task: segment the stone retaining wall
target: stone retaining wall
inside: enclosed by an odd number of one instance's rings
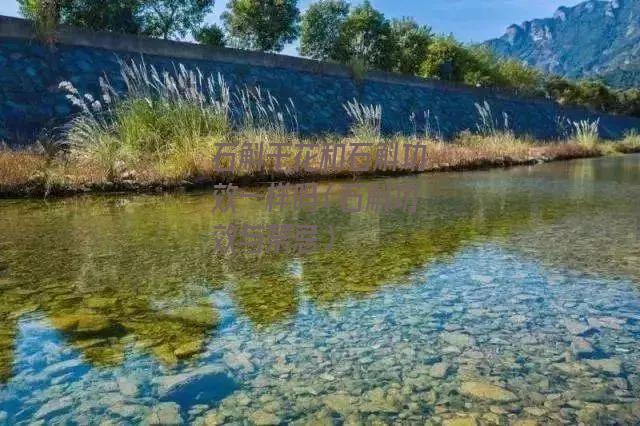
[[[518,134],[527,134],[543,139],[558,137],[557,117],[565,117],[575,120],[600,118],[602,136],[615,138],[632,128],[640,129],[640,119],[599,113],[580,108],[564,108],[549,100],[520,98],[508,92],[476,88],[382,72],[372,72],[362,79],[354,79],[349,67],[288,56],[229,49],[217,49],[189,43],[173,42],[128,35],[93,32],[65,27],[60,27],[57,44],[51,46],[38,41],[29,22],[25,20],[0,16],[0,139],[12,145],[27,145],[45,128],[51,129],[64,123],[76,112],[58,88],[58,83],[67,79],[83,92],[98,93],[98,76],[105,75],[117,86],[120,81],[119,60],[142,59],[158,68],[172,70],[180,63],[190,68],[197,67],[204,73],[221,73],[231,86],[261,86],[283,102],[291,98],[296,107],[300,129],[304,133],[346,133],[349,123],[342,104],[355,98],[366,104],[381,104],[383,111],[383,132],[388,133],[413,131],[409,115],[414,112],[418,118],[418,127],[424,127],[424,111],[429,111],[434,129],[438,127],[446,138],[466,129],[474,129],[478,119],[474,103],[488,101],[496,117],[502,117],[503,112],[509,115],[512,127]]]

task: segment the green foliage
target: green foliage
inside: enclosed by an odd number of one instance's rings
[[[475,46],[467,47],[450,36],[449,37],[437,37],[429,47],[426,60],[422,64],[420,74],[425,77],[458,82],[479,87],[506,87],[514,89],[518,93],[528,95],[541,94],[544,79],[542,73],[529,67],[518,61],[498,58],[489,48],[482,46]],[[554,89],[559,92],[565,89],[559,86]]]
[[[422,62],[426,59],[428,46],[431,40],[431,32],[429,28],[418,24],[410,18],[389,21],[367,1],[356,7],[350,9],[348,2],[341,0],[320,0],[309,7],[302,19],[300,53],[315,59],[336,61],[348,64],[356,64],[369,68],[391,70],[408,74],[416,74]]]
[[[142,20],[140,14],[140,8],[141,4],[140,0],[128,0],[108,1],[104,2],[87,0],[60,0],[60,17],[62,23],[93,30],[102,30],[125,33],[131,33],[136,34],[142,32]]]
[[[363,60],[367,67],[383,70],[392,70],[394,59],[392,54],[394,46],[390,22],[381,13],[372,7],[369,1],[365,0],[362,4],[352,9],[340,30],[340,40],[333,58],[346,64],[355,58]]]
[[[473,46],[475,47],[463,48],[466,52],[462,55],[465,59],[462,63],[463,67],[462,71],[464,83],[478,87],[493,87],[506,85],[506,81],[499,71],[499,60],[490,49],[480,46]]]
[[[447,37],[438,37],[429,45],[427,59],[421,64],[420,75],[427,78],[434,78],[449,81],[456,81],[460,82],[464,80],[464,73],[470,58],[468,53],[462,44],[457,41],[451,36]]]
[[[136,34],[143,34],[167,39],[176,36],[183,37],[190,31],[195,31],[203,21],[206,14],[213,10],[214,0],[117,0],[101,2],[92,0],[18,0],[21,12],[24,16],[34,20],[41,28],[53,28],[57,22],[94,30],[100,30]]]
[[[325,60],[336,59],[336,52],[340,43],[341,37],[341,31],[349,13],[349,4],[343,0],[322,0],[311,4],[303,16],[301,23],[300,44],[299,51],[301,55],[320,60]]]
[[[33,21],[38,36],[49,42],[53,42],[55,38],[55,33],[57,26],[60,21],[60,5],[58,0],[18,0],[19,8],[22,15],[28,19]]]
[[[625,90],[617,93],[619,107],[617,108],[620,113],[637,116],[640,116],[640,89],[636,88]]]
[[[203,21],[206,15],[213,10],[214,0],[141,0],[141,14],[143,22],[143,29],[145,34],[166,39],[177,36],[184,37],[188,33],[196,30]]]
[[[286,44],[296,39],[299,31],[299,11],[297,7],[297,0],[230,0],[227,6],[227,10],[221,15],[225,28],[234,44],[240,47],[254,50],[269,51],[281,51]]]
[[[616,102],[616,95],[601,82],[593,80],[583,80],[577,83],[578,99],[578,103],[587,106],[604,111],[612,111]]]
[[[546,78],[544,85],[547,96],[562,104],[571,104],[584,106],[606,112],[640,116],[640,89],[629,89],[625,91],[616,91],[608,87],[602,82],[595,80],[583,80],[575,82],[556,76],[551,76]]]
[[[543,74],[537,70],[527,66],[520,61],[511,59],[498,61],[498,72],[505,86],[515,89],[516,93],[527,95],[536,95],[542,93],[542,86],[544,78]]]
[[[404,18],[402,19],[396,19],[391,22],[391,34],[394,44],[393,54],[394,58],[393,70],[401,73],[414,75],[418,73],[421,65],[427,58],[432,37],[431,29],[429,27],[420,25],[414,20],[410,18]]]
[[[226,43],[225,42],[225,36],[223,31],[218,25],[214,24],[213,25],[205,26],[199,29],[194,32],[194,36],[195,40],[202,44],[215,47],[224,47]]]

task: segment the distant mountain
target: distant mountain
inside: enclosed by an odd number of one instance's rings
[[[600,76],[608,83],[616,87],[640,87],[640,0],[616,0],[604,1],[590,0],[571,7],[560,7],[552,18],[538,19],[510,26],[502,37],[485,42],[500,56],[518,58],[533,66],[546,72],[573,78],[581,77]]]

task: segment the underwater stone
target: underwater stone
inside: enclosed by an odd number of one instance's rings
[[[443,420],[442,425],[445,426],[475,426],[478,424],[477,419],[475,416],[469,416],[467,417],[458,417],[453,419],[449,419]]]
[[[194,341],[190,342],[181,345],[174,350],[174,354],[177,358],[181,359],[182,358],[186,358],[196,354],[201,351],[202,347],[202,343],[199,339]]]
[[[71,332],[87,334],[103,334],[108,332],[115,328],[115,325],[107,318],[96,314],[86,313],[81,313],[79,314],[72,314],[55,317],[51,320],[55,327],[65,332]]]
[[[217,314],[211,307],[205,306],[196,306],[192,307],[184,307],[172,309],[167,312],[167,316],[195,325],[205,327],[215,326],[219,321],[219,318]]]
[[[582,322],[568,319],[567,318],[564,322],[565,326],[570,333],[574,335],[581,335],[585,333],[590,330],[591,330],[591,327],[587,325]]]
[[[249,419],[256,425],[258,426],[277,425],[281,423],[281,419],[274,414],[261,410],[259,410],[251,414]]]
[[[456,332],[445,332],[441,334],[442,340],[450,345],[451,345],[459,348],[474,344],[474,339],[470,336],[464,333]]]
[[[616,376],[621,374],[622,368],[622,364],[619,359],[611,358],[607,358],[609,359],[589,360],[586,361],[591,367],[597,370]]]
[[[169,397],[174,393],[185,387],[198,381],[207,380],[222,380],[226,381],[230,380],[225,369],[219,366],[213,365],[209,365],[197,369],[191,372],[168,376],[160,377],[153,380],[153,383],[158,386],[158,393],[161,398]]]
[[[430,376],[436,378],[442,378],[446,377],[448,373],[450,368],[450,367],[449,363],[442,362],[434,364],[430,370]]]
[[[46,403],[40,407],[33,417],[36,419],[42,419],[61,412],[70,408],[73,404],[73,399],[70,397],[65,397],[53,400]]]
[[[148,425],[160,425],[164,426],[173,425],[180,425],[184,423],[180,415],[180,409],[179,405],[173,402],[165,402],[153,407],[152,412],[147,418],[144,423]]]
[[[117,379],[118,388],[121,394],[126,396],[133,397],[137,396],[139,392],[139,386],[138,382],[134,380],[127,377],[121,377]]]
[[[571,350],[574,355],[578,358],[586,355],[593,354],[594,350],[593,346],[585,339],[581,337],[577,337],[572,340],[571,346]]]
[[[323,397],[323,402],[328,408],[337,413],[345,416],[354,411],[354,402],[352,397],[346,394],[331,394]]]
[[[463,382],[460,388],[460,393],[464,395],[473,397],[477,399],[484,400],[506,402],[511,402],[517,400],[517,396],[513,393],[503,388],[488,383],[475,381]]]
[[[82,361],[79,359],[70,359],[53,364],[43,369],[39,375],[39,377],[46,378],[63,374],[79,367],[82,365]]]

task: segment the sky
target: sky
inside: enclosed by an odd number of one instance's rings
[[[526,20],[549,17],[561,6],[572,6],[581,2],[581,0],[370,0],[372,5],[390,18],[408,16],[414,17],[420,23],[429,25],[437,33],[453,34],[458,39],[465,42],[480,42],[493,38],[501,36],[509,25],[515,23],[519,24]],[[0,0],[0,15],[18,16],[18,9],[16,0]],[[219,16],[225,7],[227,0],[217,0],[214,12],[208,18],[208,22],[219,22]],[[300,7],[302,11],[314,0],[300,0]],[[288,46],[284,53],[295,54],[295,46]],[[352,1],[353,5],[360,1]]]

